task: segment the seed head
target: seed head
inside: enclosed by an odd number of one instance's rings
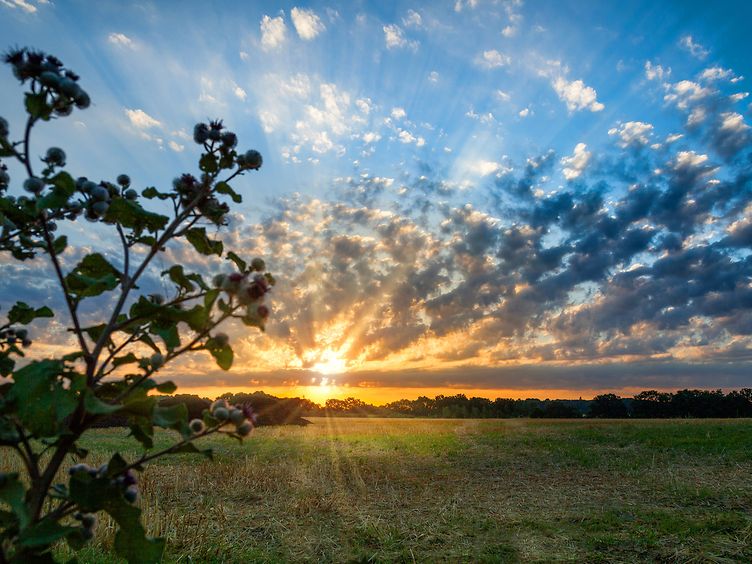
[[[199,123],[195,125],[193,135],[194,141],[198,144],[203,144],[208,140],[209,130],[208,126],[204,123]]]
[[[254,258],[251,263],[251,265],[252,269],[258,272],[263,272],[266,268],[264,260],[260,258]]]
[[[239,435],[244,437],[250,434],[253,429],[253,425],[250,421],[246,421],[238,426],[236,430]]]
[[[220,421],[226,421],[229,416],[229,412],[227,408],[221,406],[214,409],[212,413],[213,417]]]
[[[9,125],[7,121],[2,117],[0,117],[0,139],[6,139],[9,133]]]
[[[153,369],[157,370],[164,365],[164,356],[160,353],[154,353],[150,358],[150,363]]]
[[[28,192],[35,194],[39,194],[44,188],[44,181],[36,177],[30,177],[24,181],[23,188]]]
[[[242,424],[246,419],[245,415],[241,409],[235,407],[229,410],[229,418],[232,423],[236,425]]]
[[[127,487],[123,493],[125,499],[130,503],[135,503],[138,497],[138,490],[137,486],[133,485]]]
[[[60,148],[56,147],[52,147],[47,150],[46,156],[44,160],[50,165],[59,166],[64,166],[66,161],[66,155],[64,151]]]
[[[129,176],[125,174],[120,174],[117,178],[116,180],[119,185],[127,189],[130,185],[131,181]]]
[[[200,419],[194,419],[190,421],[189,426],[190,430],[195,434],[199,434],[205,430],[205,426],[204,422]]]

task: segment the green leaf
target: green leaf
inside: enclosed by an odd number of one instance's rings
[[[27,547],[41,547],[49,545],[79,529],[77,527],[73,527],[61,525],[57,521],[47,518],[21,531],[18,537],[18,542],[20,546]]]
[[[156,385],[156,390],[161,393],[168,394],[173,394],[177,390],[177,386],[171,381],[166,381]]]
[[[105,292],[110,291],[117,287],[123,275],[99,253],[93,253],[83,258],[70,274],[66,275],[66,282],[70,293],[81,298],[97,296]]]
[[[161,200],[166,200],[171,196],[167,193],[159,192],[155,187],[148,187],[142,191],[142,196],[148,199],[152,199],[156,197]]]
[[[40,437],[56,436],[62,429],[66,418],[75,411],[77,404],[78,390],[81,386],[80,379],[73,380],[66,386],[60,376],[64,373],[64,365],[60,360],[45,360],[31,363],[13,373],[14,385],[9,394],[9,399],[16,401],[18,418],[33,435]]]
[[[226,259],[234,262],[240,272],[245,272],[247,268],[247,263],[237,255],[237,254],[232,251],[229,251],[226,255]]]
[[[154,323],[150,326],[150,332],[159,336],[162,338],[169,352],[180,346],[180,338],[176,323],[168,323],[161,325]]]
[[[182,432],[187,429],[188,415],[186,404],[180,403],[167,407],[163,407],[158,405],[154,408],[153,417],[153,424],[159,427],[173,429]]]
[[[5,351],[2,353],[0,353],[0,376],[6,377],[10,375],[13,370],[15,366],[15,360],[10,357],[9,351]]]
[[[20,323],[21,324],[27,324],[37,318],[47,318],[55,316],[50,308],[46,306],[35,309],[23,302],[17,302],[11,309],[8,314],[8,320],[10,324]]]
[[[54,240],[52,247],[54,252],[59,255],[64,251],[67,245],[67,238],[64,234]]]
[[[84,407],[88,413],[97,415],[114,413],[118,411],[122,408],[122,405],[114,405],[106,403],[96,396],[94,392],[89,389],[87,389],[85,393],[84,402]]]
[[[161,274],[163,275],[168,274],[171,280],[181,289],[191,293],[195,288],[192,282],[185,274],[182,265],[175,265]]]
[[[224,370],[229,370],[233,363],[234,354],[232,348],[228,345],[221,347],[215,345],[210,347],[207,343],[207,348],[220,368]]]
[[[41,119],[45,121],[49,120],[53,108],[46,103],[46,93],[33,94],[31,93],[25,93],[25,107],[28,114],[32,117],[37,119]]]
[[[118,367],[127,364],[131,363],[138,362],[138,357],[134,353],[130,352],[128,354],[114,358],[112,364],[113,362],[113,367]]]
[[[206,153],[200,158],[199,163],[199,167],[203,172],[212,173],[217,172],[218,168],[218,162],[215,156],[210,153]]]
[[[200,254],[209,255],[215,254],[221,257],[223,249],[223,245],[221,241],[212,241],[207,237],[205,227],[189,229],[186,233],[186,238]]]
[[[6,474],[0,473],[0,500],[11,507],[19,522],[21,528],[26,527],[30,520],[25,501],[25,490],[23,485],[19,479],[18,473],[10,473]]]
[[[218,182],[215,188],[218,193],[230,196],[233,202],[237,204],[242,203],[242,196],[238,194],[225,182]]]
[[[151,232],[155,232],[165,227],[169,220],[167,216],[147,211],[137,202],[123,198],[118,198],[112,200],[105,216],[105,221],[111,223],[118,223],[124,227],[139,231],[145,229]]]
[[[36,201],[36,210],[40,211],[45,209],[50,210],[58,210],[63,208],[67,205],[70,198],[75,192],[75,183],[72,177],[67,172],[60,172],[49,181],[52,183],[52,189],[48,191],[46,195]]]
[[[208,291],[204,297],[204,308],[207,312],[210,311],[220,294],[220,289],[213,289]]]

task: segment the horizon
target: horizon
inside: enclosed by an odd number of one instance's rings
[[[562,399],[647,390],[734,389],[752,386],[752,111],[747,84],[752,72],[745,22],[752,20],[752,4],[628,1],[618,6],[490,0],[456,0],[440,4],[402,1],[387,5],[339,2],[211,3],[148,3],[0,0],[2,50],[25,45],[52,53],[78,73],[92,100],[91,109],[38,127],[34,153],[56,144],[66,149],[70,174],[106,179],[128,172],[137,188],[168,186],[179,173],[195,171],[198,151],[190,133],[196,122],[219,117],[239,136],[241,149],[259,149],[265,160],[260,171],[232,183],[246,200],[230,214],[229,228],[218,234],[225,247],[263,258],[276,279],[266,334],[237,324],[225,327],[236,355],[231,371],[221,372],[207,352],[184,357],[158,375],[178,383],[178,394],[199,390],[273,390],[279,396],[354,398],[377,404],[424,395]],[[1,260],[0,293],[34,304],[62,305],[62,294],[37,274]],[[67,234],[73,250],[62,256],[64,268],[71,268],[83,250],[100,245],[116,266],[121,265],[118,238],[99,225],[78,223]],[[36,325],[31,360],[64,350],[75,342],[59,319]],[[230,263],[173,245],[163,259],[209,276],[230,272]],[[18,83],[5,64],[0,72],[0,105],[15,135],[24,111]],[[140,281],[144,295],[166,291],[158,271]],[[112,302],[107,296],[90,300],[84,318],[91,321]],[[13,194],[20,195],[19,168],[9,163]]]

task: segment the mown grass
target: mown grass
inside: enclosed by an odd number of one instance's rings
[[[185,454],[167,458],[149,467],[142,478],[144,519],[151,533],[168,538],[168,561],[189,562],[737,562],[752,562],[752,420],[604,421],[345,419],[321,419],[306,427],[259,428],[242,446],[228,440],[211,440],[217,457],[214,463]],[[97,463],[113,448],[133,457],[137,452],[122,430],[101,430],[86,441]],[[113,562],[106,549],[113,539],[112,523],[101,522],[96,542],[79,557],[81,562]],[[158,439],[165,446],[170,438],[165,434]]]

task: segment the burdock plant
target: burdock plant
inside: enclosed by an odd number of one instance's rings
[[[201,150],[197,174],[181,174],[165,192],[149,186],[139,192],[125,173],[112,181],[73,177],[66,169],[66,152],[57,146],[47,149],[37,163],[29,141],[34,125],[87,108],[91,100],[79,83],[79,77],[55,57],[27,49],[13,49],[4,58],[25,88],[26,124],[15,142],[8,121],[0,116],[0,158],[19,161],[24,179],[13,179],[5,164],[0,163],[0,252],[20,262],[46,256],[64,298],[68,327],[75,337],[76,348],[58,358],[22,359],[34,340],[34,331],[26,327],[31,321],[56,315],[50,307],[17,302],[6,310],[6,322],[0,326],[0,452],[15,452],[24,470],[0,475],[0,562],[53,562],[52,548],[64,540],[76,551],[95,535],[98,512],[107,512],[118,525],[113,549],[130,562],[160,561],[165,541],[147,537],[140,520],[138,474],[149,460],[173,453],[212,453],[193,444],[198,439],[219,432],[242,440],[254,426],[249,408],[217,402],[198,419],[188,422],[186,405],[162,407],[154,393],[174,393],[175,384],[153,379],[157,372],[179,356],[194,351],[208,350],[222,369],[229,369],[234,359],[228,336],[214,330],[231,317],[263,330],[270,310],[262,302],[275,282],[262,259],[247,262],[208,234],[206,229],[223,227],[231,205],[242,201],[229,182],[245,172],[262,166],[261,155],[257,151],[236,152],[237,137],[219,121],[197,124],[193,134]],[[211,282],[175,263],[160,273],[172,290],[168,295],[141,295],[139,285],[169,245],[189,244],[197,253],[227,258],[229,273],[215,276]],[[104,466],[94,467],[86,463],[87,452],[78,442],[101,419],[115,415],[127,420],[131,437],[143,446],[143,455],[130,460],[115,451]],[[111,229],[122,246],[122,257],[115,265],[101,252],[89,252],[71,268],[64,267],[70,247],[65,226],[85,219]],[[154,427],[174,430],[178,435],[173,445],[161,451],[153,448]],[[36,261],[26,268],[36,269],[43,263]]]

